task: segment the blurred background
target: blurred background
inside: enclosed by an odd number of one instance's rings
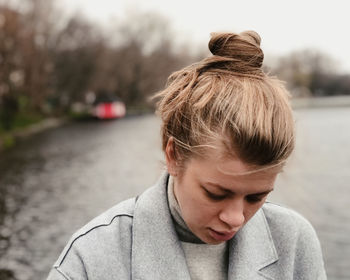
[[[164,87],[167,78],[171,72],[209,55],[207,47],[211,32],[218,31],[240,32],[253,29],[261,35],[265,70],[285,81],[291,93],[297,128],[297,144],[295,153],[279,179],[271,200],[295,209],[309,219],[318,233],[324,253],[325,263],[329,279],[350,279],[350,214],[348,210],[350,193],[350,150],[348,146],[350,138],[350,40],[347,35],[350,22],[346,1],[287,1],[268,0],[236,1],[220,0],[214,1],[104,0],[0,0],[0,279],[44,279],[72,233],[92,218],[121,200],[139,194],[156,181],[163,169],[159,129],[160,121],[154,115],[154,103],[148,98]]]

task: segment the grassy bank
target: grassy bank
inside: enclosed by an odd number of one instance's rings
[[[8,149],[14,146],[18,140],[18,139],[26,137],[39,132],[45,129],[58,126],[70,118],[49,118],[42,115],[34,114],[18,114],[14,120],[12,124],[11,129],[4,129],[4,127],[0,126],[0,151]]]
[[[0,150],[2,149],[6,149],[11,147],[14,146],[15,142],[16,135],[20,133],[20,131],[22,131],[35,124],[39,123],[45,119],[44,116],[36,114],[27,114],[21,113],[23,114],[17,114],[11,124],[11,128],[9,129],[5,129],[2,124],[1,126],[0,124]]]

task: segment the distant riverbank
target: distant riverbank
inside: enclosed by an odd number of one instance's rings
[[[30,125],[26,127],[22,127],[9,132],[0,134],[0,151],[15,145],[16,141],[50,128],[56,127],[61,125],[69,120],[69,118],[57,119],[59,118],[49,118],[40,121],[40,122]],[[350,106],[350,95],[348,96],[333,96],[321,97],[299,98],[292,98],[292,106],[294,110],[309,108],[332,107],[343,107]],[[131,113],[129,111],[128,115],[136,115],[136,112],[140,114],[144,114],[146,112],[139,112],[139,110],[135,110],[137,111]]]
[[[308,108],[329,107],[343,107],[350,106],[350,95],[348,96],[331,96],[321,97],[299,98],[293,98],[292,101],[292,105],[294,109]]]
[[[68,121],[68,119],[60,118],[62,119],[54,118],[49,118],[40,121],[36,123],[30,125],[26,127],[22,127],[8,132],[6,133],[2,133],[0,136],[0,151],[5,150],[3,149],[9,148],[15,145],[16,141],[50,128],[53,128],[59,126]]]

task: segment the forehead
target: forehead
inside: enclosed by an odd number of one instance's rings
[[[215,185],[236,192],[257,192],[269,190],[273,188],[273,185],[279,171],[279,169],[273,168],[266,168],[247,164],[237,158],[219,157],[212,153],[208,153],[207,157],[195,158],[191,158],[185,168],[185,173],[191,176],[201,184],[206,184]]]
[[[201,162],[205,165],[210,165],[214,167],[224,174],[241,176],[250,175],[256,174],[257,177],[261,176],[265,176],[266,174],[279,173],[282,171],[283,164],[269,165],[260,165],[247,163],[247,162],[240,159],[239,155],[236,151],[231,148],[229,152],[227,150],[223,145],[219,145],[218,146],[216,142],[214,145],[204,147],[201,152],[188,159],[189,162]]]

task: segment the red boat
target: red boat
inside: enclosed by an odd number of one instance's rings
[[[99,96],[96,100],[93,107],[92,111],[92,115],[100,119],[115,119],[124,117],[126,113],[126,108],[124,103],[116,97],[112,96]]]

